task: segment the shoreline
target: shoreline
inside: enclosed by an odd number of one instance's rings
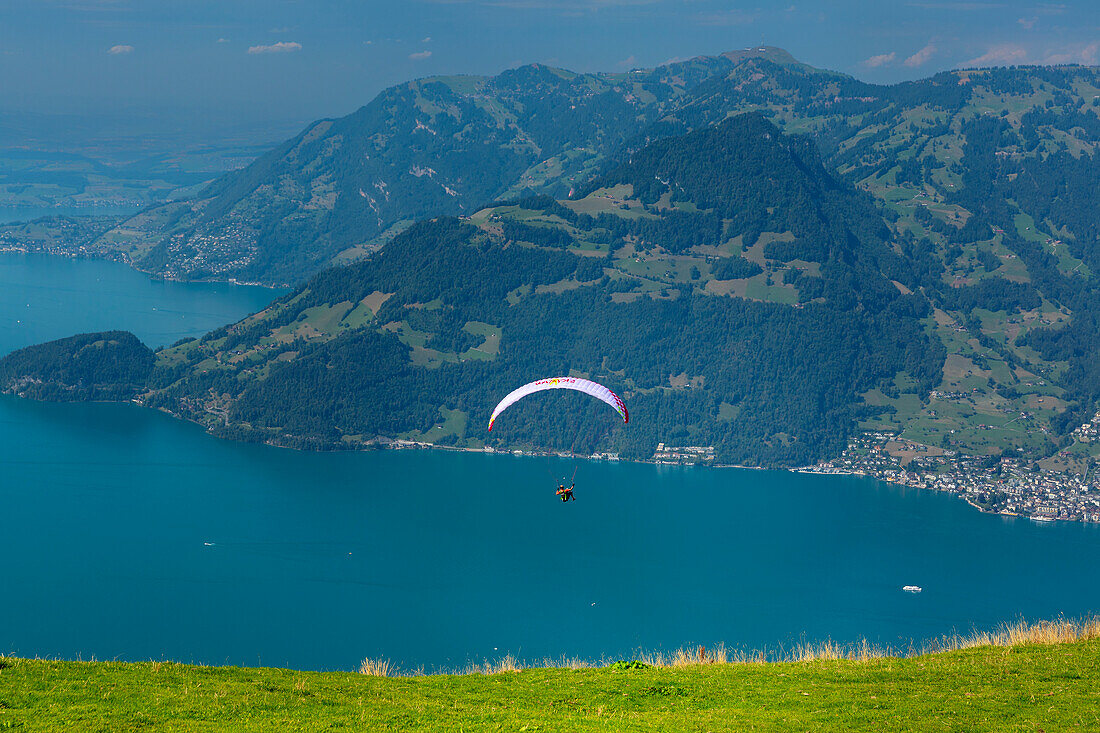
[[[586,455],[576,455],[575,460],[660,466],[675,466],[683,468],[734,469],[758,471],[783,471],[811,475],[834,476],[856,476],[868,478],[890,485],[951,495],[962,500],[982,514],[1023,519],[1041,522],[1071,522],[1083,524],[1096,523],[1074,518],[1052,517],[1041,517],[1008,511],[995,511],[977,504],[967,493],[948,491],[928,486],[914,485],[893,478],[855,469],[837,468],[829,466],[775,467],[734,464],[682,463],[672,463],[651,459],[620,458],[616,459],[596,458]],[[563,458],[553,451],[525,451],[517,449],[495,449],[491,446],[471,447],[438,445],[421,441],[388,438],[382,441],[354,444],[343,447],[319,448],[304,448],[285,445],[273,440],[247,441],[282,449],[301,451],[326,452],[385,450],[435,450],[492,455],[503,455],[521,458]],[[164,408],[152,408],[174,418],[200,426],[212,437],[222,440],[237,440],[233,438],[217,435],[212,426],[208,426],[198,420],[178,414]],[[131,403],[146,407],[141,401],[132,398]]]
[[[0,245],[0,255],[9,254],[34,255],[79,260],[88,260],[121,264],[136,272],[144,275],[156,282],[224,284],[247,287],[256,287],[271,290],[286,290],[296,287],[291,283],[276,284],[258,281],[244,281],[233,277],[223,278],[214,277],[200,278],[186,278],[148,271],[137,266],[125,252],[118,251],[114,256],[105,256],[88,252],[39,250],[9,245]],[[0,227],[8,226],[0,223]]]
[[[982,514],[1021,519],[1043,523],[1070,522],[1082,524],[1097,524],[1098,520],[1085,518],[1032,514],[1005,509],[997,510],[981,505],[969,492],[937,488],[921,483],[909,483],[904,479],[863,470],[825,466],[779,467],[753,466],[734,464],[685,463],[673,464],[662,460],[622,458],[610,459],[602,456],[576,455],[573,460],[658,466],[675,466],[683,468],[737,469],[759,471],[781,471],[811,475],[834,476],[857,476],[872,479],[889,485],[950,495],[962,500]],[[281,449],[322,453],[351,451],[364,452],[375,450],[435,450],[528,458],[568,458],[555,451],[534,451],[515,449],[496,449],[491,446],[475,447],[438,445],[426,442],[401,439],[375,439],[371,442],[313,448],[286,445],[274,439],[250,440],[217,434],[216,427],[161,407],[150,408],[172,418],[198,426],[215,439],[262,445]],[[132,398],[128,400],[77,400],[69,402],[88,402],[104,404],[131,404],[138,407],[148,408],[140,399]],[[5,392],[5,396],[29,399],[17,393]]]

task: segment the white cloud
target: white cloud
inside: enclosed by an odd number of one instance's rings
[[[422,51],[409,54],[408,58],[415,61],[424,60],[429,58],[432,56],[432,52],[429,50]]]
[[[936,52],[936,47],[931,41],[912,55],[905,59],[904,63],[906,67],[914,68],[918,67],[928,62]]]
[[[1027,60],[1027,52],[1023,47],[1013,44],[1001,44],[990,48],[984,54],[964,62],[963,66],[974,67],[1008,65],[1021,63]]]
[[[1038,19],[1037,16],[1034,16],[1030,18],[1024,18],[1022,17],[1017,19],[1017,23],[1022,27],[1027,30],[1033,29],[1036,24]]]
[[[894,62],[896,58],[896,53],[890,52],[891,53],[871,56],[863,62],[863,65],[870,68],[877,68]]]
[[[111,55],[122,55],[132,53],[135,48],[131,45],[115,45],[108,49],[107,53]]]
[[[220,44],[229,43],[228,39],[222,37],[217,39],[216,43]]]
[[[1100,42],[1093,42],[1084,47],[1078,55],[1079,62],[1086,65],[1096,65],[1100,56]]]
[[[286,53],[300,51],[303,46],[297,42],[278,42],[270,45],[261,45],[249,47],[247,53],[252,54],[279,53]]]
[[[619,68],[632,68],[636,66],[636,58],[634,55],[630,55],[630,56],[616,63]]]
[[[425,44],[433,42],[431,36],[427,36],[421,40],[421,43]]]
[[[1085,46],[1072,50],[1049,54],[1041,62],[1047,65],[1072,64],[1078,64],[1092,66],[1096,65],[1100,59],[1100,42],[1094,42]]]

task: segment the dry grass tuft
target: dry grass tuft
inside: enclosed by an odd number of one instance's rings
[[[469,675],[476,674],[493,675],[508,672],[518,672],[524,669],[523,663],[513,655],[509,654],[504,657],[495,661],[487,660],[479,664],[469,664],[457,674]],[[543,666],[554,666],[552,662]]]
[[[594,668],[604,666],[611,663],[605,660],[601,663],[576,657],[563,656],[556,658],[544,658],[540,663],[534,666],[545,668],[568,669],[574,670]]]
[[[396,668],[388,659],[376,659],[366,658],[361,663],[359,670],[360,674],[372,676],[389,677],[396,675]]]
[[[774,662],[804,662],[835,661],[866,662],[891,657],[900,657],[938,653],[985,646],[1010,647],[1025,644],[1050,644],[1071,643],[1100,638],[1100,616],[1081,619],[1064,619],[1031,623],[1023,620],[1003,625],[992,631],[976,630],[966,635],[956,634],[903,651],[877,646],[865,640],[852,644],[841,644],[831,640],[798,643],[788,651],[771,652],[758,650],[750,652],[730,651],[721,645],[708,649],[702,646],[683,648],[669,654],[658,652],[642,653],[637,659],[654,667],[679,667],[702,664],[758,664]]]
[[[845,645],[828,640],[822,642],[797,644],[792,650],[790,654],[785,656],[782,661],[804,662],[831,661],[845,660],[855,662],[864,662],[896,655],[889,650],[873,645],[865,639],[855,644]]]
[[[678,667],[707,664],[730,664],[730,656],[724,645],[720,644],[709,649],[701,645],[695,647],[681,648],[671,655],[668,666]]]
[[[1072,619],[1060,618],[1054,621],[1042,621],[1035,623],[1029,623],[1024,620],[1003,624],[992,631],[974,631],[964,636],[956,634],[942,639],[930,648],[930,652],[949,651],[987,646],[1009,647],[1027,644],[1051,644],[1072,643],[1100,638],[1100,617],[1090,617],[1082,619]]]
[[[956,634],[903,650],[880,647],[865,640],[852,644],[841,644],[831,640],[798,643],[788,650],[756,650],[747,652],[727,649],[724,645],[684,647],[672,652],[638,652],[635,660],[655,668],[675,668],[702,665],[763,664],[782,662],[804,663],[830,661],[865,663],[890,657],[905,657],[939,653],[986,646],[1009,647],[1026,644],[1058,644],[1100,639],[1100,616],[1081,619],[1064,619],[1029,623],[1023,620],[1001,626],[991,631],[976,630],[966,635]],[[464,675],[480,674],[489,675],[521,671],[525,668],[552,668],[577,670],[612,666],[616,660],[606,658],[596,661],[573,657],[547,658],[531,665],[510,654],[495,661],[487,660],[450,673]],[[423,669],[408,673],[399,673],[387,659],[364,659],[359,673],[378,676],[407,676],[424,675]]]
[[[509,654],[495,662],[486,662],[484,665],[484,674],[496,674],[510,672],[517,672],[522,671],[523,667],[518,659],[512,655]]]

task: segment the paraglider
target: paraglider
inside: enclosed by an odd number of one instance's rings
[[[528,383],[514,390],[502,399],[493,411],[489,421],[488,430],[492,431],[495,421],[503,411],[519,400],[531,394],[550,389],[570,389],[588,394],[604,402],[613,408],[622,418],[625,423],[629,422],[629,415],[626,406],[616,394],[606,387],[590,380],[572,377],[556,377]]]
[[[521,399],[534,393],[552,389],[568,389],[581,392],[592,396],[612,407],[625,423],[629,423],[629,413],[621,398],[604,386],[586,379],[571,377],[557,377],[531,382],[512,391],[497,404],[490,417],[488,428],[490,433],[498,417],[509,407]],[[557,488],[556,494],[563,503],[575,498],[574,494],[576,470],[574,470],[574,477],[567,489],[563,477]]]

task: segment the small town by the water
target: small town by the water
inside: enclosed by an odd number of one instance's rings
[[[1053,470],[1034,461],[1011,457],[965,455],[953,450],[932,447],[908,441],[891,432],[880,431],[864,433],[853,439],[840,457],[798,470],[819,473],[859,474],[910,487],[940,491],[958,495],[980,511],[1012,516],[1023,516],[1038,521],[1066,520],[1071,521],[1100,522],[1100,474],[1090,462],[1083,465],[1067,461],[1057,465],[1063,470]],[[1074,440],[1087,443],[1097,439],[1100,432],[1100,413],[1074,431]],[[1064,448],[1052,458],[1068,459],[1070,455]]]
[[[934,490],[957,495],[982,512],[1031,518],[1036,521],[1067,521],[1100,522],[1100,470],[1086,463],[1081,473],[1073,471],[1080,465],[1067,462],[1064,470],[1053,470],[1034,461],[1011,457],[966,455],[957,451],[915,443],[888,431],[870,431],[854,437],[839,457],[792,470],[804,473],[861,475],[913,488]],[[649,462],[659,465],[730,467],[715,463],[715,449],[711,446],[673,446],[660,443]],[[571,453],[524,450],[497,450],[487,446],[479,449],[458,449],[477,452],[500,452],[520,456],[554,456],[565,459],[577,458],[620,461],[620,454],[604,452],[575,457]],[[420,441],[383,439],[378,441],[378,446],[394,449],[455,449]],[[1100,439],[1100,416],[1099,412],[1092,420],[1074,431],[1075,440],[1085,443]],[[1054,458],[1068,458],[1066,451],[1060,451]]]

